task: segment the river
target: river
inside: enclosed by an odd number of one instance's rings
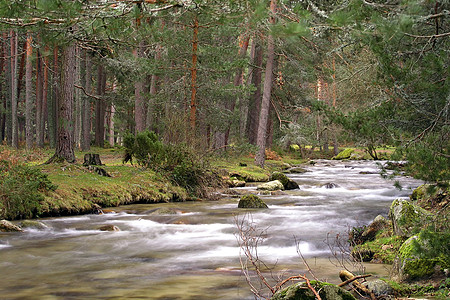
[[[307,166],[308,173],[288,175],[300,185],[300,189],[288,191],[283,195],[271,196],[261,196],[270,209],[249,211],[237,209],[238,198],[226,198],[216,201],[139,205],[131,205],[114,208],[114,214],[76,216],[40,219],[48,228],[43,230],[29,229],[22,233],[0,233],[0,299],[253,299],[240,268],[236,221],[252,220],[255,227],[263,233],[264,240],[258,247],[259,258],[273,268],[273,274],[285,276],[308,273],[298,254],[298,248],[318,278],[339,283],[337,260],[331,256],[327,235],[332,241],[337,234],[344,236],[350,227],[368,224],[379,214],[387,216],[390,204],[395,198],[406,197],[422,182],[406,177],[396,177],[403,187],[400,191],[393,186],[393,181],[383,179],[378,173],[377,163],[370,161],[353,161],[345,162],[320,160],[314,165]],[[372,274],[385,275],[388,269],[384,265],[364,264]],[[102,231],[97,228],[105,224],[116,225],[121,231]],[[161,208],[171,209],[173,213],[161,214],[156,211]],[[335,188],[325,188],[325,183],[335,183]],[[249,186],[241,189],[257,192],[255,187]]]

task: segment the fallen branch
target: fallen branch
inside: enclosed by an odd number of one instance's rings
[[[348,281],[351,282],[354,287],[358,290],[363,292],[368,295],[369,295],[371,300],[376,300],[376,297],[372,291],[371,291],[366,287],[361,284],[357,279],[358,276],[353,275],[352,273],[346,270],[341,270],[339,274],[339,276],[343,282],[344,283]],[[360,276],[364,276],[366,275],[362,275]],[[365,277],[360,277],[363,278]]]

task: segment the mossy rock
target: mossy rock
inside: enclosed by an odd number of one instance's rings
[[[398,250],[406,239],[398,236],[392,236],[390,237],[378,237],[372,241],[368,241],[363,244],[356,246],[352,248],[351,255],[353,258],[367,262],[373,262],[391,264],[393,263],[398,253]]]
[[[332,159],[336,160],[349,159],[354,152],[356,150],[349,148],[347,148],[345,149],[332,158]]]
[[[315,300],[316,298],[313,292],[310,290],[305,282],[301,283],[298,283],[290,286],[275,293],[271,299],[272,300]],[[318,281],[311,281],[310,283],[319,294],[322,300],[356,300],[356,298],[349,292],[335,285]]]
[[[296,174],[300,174],[308,172],[309,171],[305,169],[300,167],[294,167],[289,169],[285,172],[287,173]]]
[[[249,195],[244,195],[240,200],[238,204],[238,208],[268,208],[267,204],[262,201],[258,196],[251,194],[247,194]]]
[[[422,208],[414,204],[407,200],[401,199],[395,199],[391,205],[389,213],[389,217],[392,223],[394,234],[406,237],[410,236],[415,233],[419,232],[422,226],[432,217],[430,213]]]
[[[289,178],[284,174],[280,172],[273,172],[269,179],[270,181],[279,180],[283,185],[284,189],[289,190],[295,189],[299,188],[299,185],[294,181]]]
[[[272,180],[274,181],[270,181],[257,186],[257,190],[271,191],[280,190],[284,190],[284,185],[278,180]]]
[[[48,226],[41,222],[34,220],[23,220],[20,224],[21,228],[34,228],[39,230],[43,230],[48,229]]]
[[[448,241],[450,237],[450,233],[432,232],[424,230],[417,235],[411,237],[403,243],[399,250],[398,255],[394,263],[393,269],[395,278],[400,281],[407,281],[427,278],[438,272],[443,274],[444,269],[448,269],[450,266],[450,258],[448,254],[450,253],[450,248]]]

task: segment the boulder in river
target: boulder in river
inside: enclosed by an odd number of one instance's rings
[[[98,229],[102,231],[120,231],[120,230],[117,226],[110,224],[105,224],[107,225],[100,226]]]
[[[334,183],[331,182],[321,185],[327,189],[332,189],[338,187],[338,185]]]
[[[364,284],[367,288],[369,290],[377,297],[392,295],[393,291],[393,288],[386,282],[380,279],[376,279],[378,280],[372,280],[365,283]]]
[[[41,222],[34,220],[23,220],[20,225],[21,225],[21,228],[34,228],[39,230],[43,230],[48,229],[48,226]]]
[[[374,240],[376,235],[379,231],[388,227],[389,223],[387,219],[380,215],[378,215],[373,221],[372,223],[367,226],[361,236],[364,242],[365,241],[370,241]]]
[[[270,178],[271,181],[278,180],[283,184],[284,189],[288,190],[297,189],[299,188],[299,186],[296,182],[289,178],[284,174],[280,172],[273,172]]]
[[[284,190],[284,187],[282,183],[278,180],[272,180],[274,181],[270,181],[257,186],[257,190],[275,191],[276,190]]]
[[[15,225],[9,221],[5,220],[0,220],[0,231],[3,232],[22,232],[23,230],[19,227]]]
[[[244,195],[240,200],[238,204],[238,208],[268,208],[267,204],[262,201],[258,196],[251,194],[247,194],[249,195]]]
[[[300,167],[295,167],[291,168],[285,171],[287,173],[296,174],[300,174],[308,172],[309,171],[305,169]]]
[[[305,282],[301,283],[294,284],[277,292],[272,296],[271,300],[315,300],[316,298],[313,292],[310,290]],[[310,281],[311,286],[318,292],[321,299],[334,300],[357,300],[351,293],[344,289],[336,285],[322,282],[318,281]]]

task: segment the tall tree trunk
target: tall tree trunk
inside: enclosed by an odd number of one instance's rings
[[[147,109],[146,128],[150,130],[157,131],[155,113],[156,99],[157,91],[157,87],[159,78],[156,74],[152,74],[151,77],[149,95],[150,93],[150,100],[148,104]],[[155,63],[159,63],[157,62],[160,61],[161,57],[161,46],[157,45],[155,56]]]
[[[25,87],[25,118],[26,126],[25,124],[26,138],[26,148],[31,149],[33,145],[32,112],[33,107],[32,102],[32,43],[32,39],[31,32],[27,32],[26,55],[26,64]]]
[[[48,56],[44,56],[46,57],[43,57],[43,68],[42,89],[42,112],[40,128],[41,134],[41,141],[43,146],[44,144],[46,132],[46,127],[45,125],[48,121],[48,96],[49,84],[48,86],[49,78],[49,60]],[[46,46],[46,52],[48,52],[48,48]]]
[[[91,102],[89,97],[85,95],[83,98],[82,117],[82,132],[81,147],[82,151],[87,151],[90,149],[91,135],[90,136],[91,128]],[[85,71],[83,79],[83,83],[86,91],[91,94],[92,84],[92,65],[91,54],[87,51],[85,51]]]
[[[81,90],[77,88],[75,91],[74,100],[74,148],[81,148],[81,120],[82,116],[81,105]],[[76,49],[76,59],[75,66],[76,64],[75,74],[75,85],[80,87],[81,83],[81,48],[77,46]]]
[[[58,109],[59,121],[57,131],[57,141],[55,154],[47,163],[57,161],[66,161],[70,163],[76,162],[75,161],[73,138],[73,109],[74,93],[75,71],[74,73],[75,65],[75,50],[76,46],[74,44],[70,44],[63,50],[63,60],[61,70],[61,86]]]
[[[268,39],[267,61],[266,63],[263,96],[261,104],[261,108],[259,120],[257,139],[257,145],[258,149],[256,155],[255,160],[255,164],[263,168],[265,161],[266,134],[267,128],[267,123],[269,115],[269,110],[272,87],[275,51],[274,53],[274,38],[269,32]],[[276,9],[276,0],[271,0],[270,4],[270,8],[273,15],[275,15]],[[273,24],[275,23],[275,16],[270,17],[270,23]]]
[[[333,76],[332,74],[333,81],[332,90],[333,104],[333,108],[337,107],[336,106],[336,97],[337,99],[336,90],[336,77],[335,58],[333,54],[332,66],[333,68]],[[339,153],[337,137],[337,130],[336,125],[333,125],[332,129],[333,139],[333,149],[335,157]]]
[[[144,98],[145,82],[144,84],[143,74],[139,74],[140,78],[135,84],[135,115],[134,113],[135,119],[135,133],[141,132],[145,130],[146,121],[145,114],[146,116],[146,111]],[[134,51],[134,56],[139,59],[144,57],[144,43],[142,40]]]
[[[248,138],[249,143],[256,145],[257,136],[259,120],[259,114],[261,106],[261,87],[262,71],[263,57],[262,48],[260,42],[256,36],[255,36],[252,43],[252,51],[251,56],[253,57],[252,62],[253,67],[249,69],[250,74],[249,78],[250,82],[255,88],[255,90],[251,96],[249,100],[247,115],[246,134]]]
[[[114,104],[111,104],[110,108],[109,119],[109,132],[108,137],[109,145],[112,147],[114,147],[115,143],[114,126],[115,107]]]
[[[51,97],[49,97],[48,102],[48,126],[50,147],[53,148],[56,146],[56,130],[58,126],[58,117],[57,112],[59,92],[59,85],[58,78],[59,80],[58,65],[58,47],[54,45],[53,52],[53,63],[52,82]]]
[[[101,98],[96,101],[96,115],[95,138],[95,142],[96,146],[102,147],[104,146],[105,132],[105,118],[106,106],[105,102],[101,97],[104,96],[106,87],[106,74],[103,66],[100,62],[97,68],[98,73],[97,78],[97,95]]]
[[[18,39],[17,32],[11,29],[10,34],[10,43],[11,53],[10,51],[11,57],[10,59],[11,65],[10,69],[11,73],[11,116],[12,138],[11,143],[14,148],[18,148],[18,119],[17,104],[18,106],[17,89],[18,80],[17,73],[18,51]]]
[[[2,143],[5,138],[5,134],[6,108],[6,98],[3,93],[4,89],[2,84],[0,84],[0,143]],[[3,74],[5,65],[5,55],[6,57],[5,44],[4,39],[0,39],[0,74]]]
[[[190,113],[190,126],[193,134],[195,134],[197,118],[197,78],[197,71],[198,49],[198,36],[199,26],[198,17],[199,16],[195,15],[194,22],[192,26],[193,30],[192,49],[192,56],[191,79],[191,90]]]
[[[43,147],[44,133],[40,130],[44,127],[40,124],[44,121],[42,120],[43,114],[43,104],[42,106],[43,93],[42,58],[41,54],[39,50],[37,50],[36,65],[36,127],[36,143],[38,147]]]

